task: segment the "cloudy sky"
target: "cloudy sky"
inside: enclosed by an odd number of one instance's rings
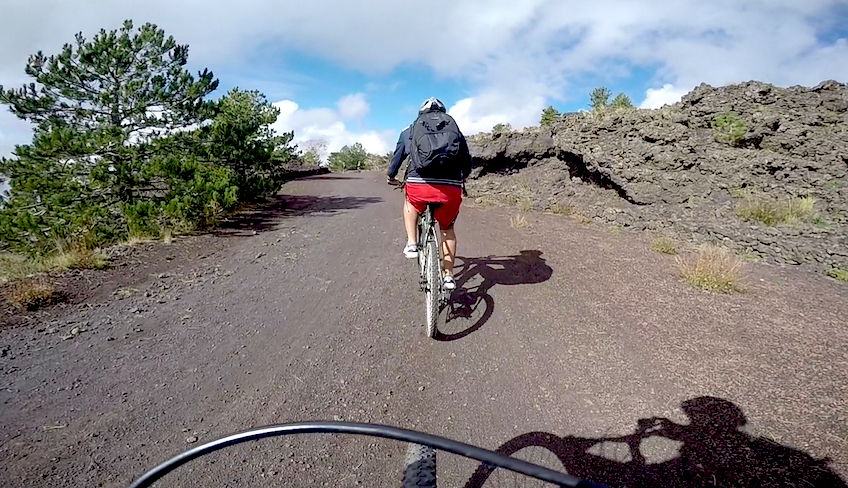
[[[385,153],[393,147],[398,131],[410,122],[420,101],[429,96],[441,97],[467,134],[489,129],[497,123],[509,123],[516,127],[537,124],[541,110],[550,104],[565,112],[587,107],[590,89],[601,85],[626,94],[638,105],[654,108],[674,101],[701,82],[718,85],[755,79],[782,85],[814,85],[828,78],[848,82],[848,0],[603,0],[464,0],[421,2],[370,0],[362,2],[343,0],[213,2],[197,0],[44,0],[4,1],[0,23],[0,85],[16,87],[29,80],[23,71],[28,56],[38,51],[53,55],[80,30],[90,38],[98,29],[116,30],[124,19],[157,24],[180,43],[190,45],[189,67],[194,71],[209,67],[220,81],[219,96],[232,86],[259,90],[282,111],[276,125],[279,130],[294,130],[297,142],[324,141],[331,150],[359,140],[372,152]],[[8,156],[15,144],[30,141],[30,127],[4,110],[0,111],[0,156]]]

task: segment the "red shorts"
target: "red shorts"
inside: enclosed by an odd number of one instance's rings
[[[442,229],[447,229],[452,227],[458,215],[460,206],[462,199],[461,187],[446,185],[434,185],[419,183],[408,184],[405,187],[407,201],[413,206],[418,213],[424,212],[427,203],[435,202],[441,204],[435,209],[434,216]]]

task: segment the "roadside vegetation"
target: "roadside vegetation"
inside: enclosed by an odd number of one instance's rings
[[[736,194],[742,199],[737,206],[736,215],[744,220],[758,222],[769,226],[790,225],[805,223],[820,225],[823,220],[817,213],[815,198],[809,197],[779,199],[757,194]]]
[[[837,268],[833,268],[827,271],[828,276],[842,282],[848,282],[848,270]]]
[[[701,245],[694,255],[677,256],[677,270],[683,282],[695,288],[711,292],[728,293],[742,291],[741,279],[741,261],[734,255],[724,248],[712,245]]]
[[[31,143],[17,146],[11,157],[0,159],[0,174],[9,179],[10,191],[0,202],[0,281],[7,282],[55,269],[103,267],[106,258],[97,250],[111,244],[164,238],[212,225],[225,213],[277,191],[291,167],[320,164],[292,144],[293,132],[277,133],[271,127],[280,112],[260,92],[236,87],[217,98],[213,97],[219,82],[207,68],[194,74],[187,70],[188,45],[181,45],[154,24],[148,23],[136,28],[129,19],[117,30],[102,30],[88,40],[81,32],[55,55],[31,54],[24,70],[33,82],[18,89],[0,86],[0,104],[6,105],[17,117],[35,125]],[[32,295],[47,294],[45,286],[31,284]],[[29,296],[19,289],[19,297]]]
[[[674,241],[670,238],[665,236],[656,236],[650,240],[650,248],[654,251],[660,253],[674,255],[678,254],[678,251]]]
[[[607,113],[623,110],[634,110],[635,108],[629,96],[621,92],[613,97],[612,92],[609,88],[601,86],[594,89],[589,93],[589,106],[591,110],[588,114],[595,115],[601,115]],[[540,117],[539,126],[544,127],[550,126],[563,119],[568,114],[562,113],[552,106],[549,106],[542,110]]]
[[[740,145],[747,131],[745,124],[737,114],[733,112],[725,112],[716,116],[711,123],[715,140],[718,142],[727,144],[735,147]]]
[[[352,145],[347,145],[336,151],[329,154],[328,161],[330,169],[335,172],[352,171],[360,171],[383,170],[387,169],[391,161],[392,153],[388,153],[383,155],[378,155],[367,152],[360,142]]]

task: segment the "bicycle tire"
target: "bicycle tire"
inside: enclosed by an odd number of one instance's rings
[[[425,263],[426,261],[427,286],[425,299],[426,315],[426,333],[429,338],[434,338],[437,331],[437,324],[439,315],[441,279],[440,272],[440,256],[435,234],[435,229],[431,227],[427,238]]]
[[[425,213],[418,216],[417,227],[417,246],[418,250],[417,257],[419,277],[419,286],[422,291],[426,291],[426,282],[427,280],[425,267],[426,263],[424,250],[425,248],[426,238]]]
[[[436,469],[436,452],[432,447],[416,444],[409,444],[407,450],[404,473],[402,484],[402,488],[436,488],[437,484]]]

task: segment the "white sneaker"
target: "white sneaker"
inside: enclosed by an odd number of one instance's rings
[[[456,283],[454,277],[451,275],[445,275],[443,279],[443,285],[446,290],[454,290],[456,287]]]
[[[416,258],[418,255],[418,251],[417,244],[408,244],[404,247],[403,252],[404,256],[409,259]]]

